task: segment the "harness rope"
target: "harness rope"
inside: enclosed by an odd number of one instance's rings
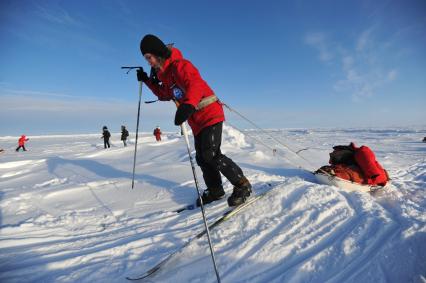
[[[308,150],[310,148],[306,148],[296,151],[292,149],[292,148],[285,144],[257,125],[249,119],[240,113],[236,110],[232,108],[228,105],[222,102],[220,103],[227,108],[230,111],[234,113],[249,123],[260,131],[268,136],[280,145],[282,146],[294,154],[299,158],[303,160],[308,164],[313,167],[312,163],[308,160],[299,154],[301,152],[305,150]],[[274,152],[277,150],[273,148],[268,145],[246,133],[245,132],[246,135],[260,143]],[[310,170],[309,170],[300,165],[298,167],[307,171],[312,172],[314,171]],[[228,122],[226,122],[230,125],[240,131],[242,131]]]

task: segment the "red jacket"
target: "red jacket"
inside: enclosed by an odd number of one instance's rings
[[[176,97],[180,104],[184,103],[193,105],[195,108],[203,98],[214,95],[214,92],[202,78],[199,72],[191,62],[183,58],[181,53],[177,48],[172,48],[172,52],[171,57],[166,60],[163,67],[163,71],[158,71],[157,75],[162,84],[156,85],[149,81],[147,85],[160,100],[171,100],[176,92],[176,88],[179,88],[183,93],[182,97]],[[218,100],[202,109],[195,112],[188,120],[194,134],[197,135],[200,131],[206,127],[225,120],[222,106]]]
[[[153,135],[157,136],[161,136],[161,134],[162,134],[160,129],[159,128],[155,128],[157,129],[154,129]]]
[[[26,141],[28,141],[28,140],[25,135],[23,135],[19,138],[18,143],[19,146],[24,146]]]

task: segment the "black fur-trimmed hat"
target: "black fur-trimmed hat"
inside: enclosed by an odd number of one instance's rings
[[[170,57],[170,53],[171,53],[169,49],[159,38],[154,35],[150,34],[144,36],[140,43],[140,48],[142,55],[149,53],[159,57],[166,58]]]

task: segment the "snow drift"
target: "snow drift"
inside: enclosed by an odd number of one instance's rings
[[[250,135],[278,149],[276,154],[231,127],[224,127],[223,150],[242,167],[257,191],[270,184],[273,188],[272,192],[242,213],[212,230],[212,237],[222,282],[426,282],[426,165],[425,161],[426,145],[421,143],[426,129],[272,130],[268,132],[286,142],[293,149],[310,148],[300,153],[307,160],[300,160],[260,132],[250,131]],[[41,136],[29,137],[28,152],[14,153],[17,137],[0,137],[0,147],[7,151],[0,154],[0,282],[126,282],[125,276],[137,275],[180,247],[203,227],[200,211],[189,211],[177,214],[172,210],[194,201],[196,194],[184,142],[178,133],[168,133],[162,143],[156,143],[152,134],[142,134],[138,155],[135,190],[131,190],[132,146],[123,148],[118,135],[113,133],[112,149],[104,150],[98,135]],[[309,161],[310,168],[317,168],[328,161],[328,152],[332,145],[346,144],[350,141],[369,145],[393,179],[386,191],[374,196],[359,192],[348,192],[335,187],[316,184],[312,175],[296,166]],[[170,262],[152,280],[156,282],[216,282],[205,237],[196,241]],[[213,219],[226,209],[225,201],[209,205],[206,210],[209,219]],[[233,191],[230,183],[223,182],[228,195]]]

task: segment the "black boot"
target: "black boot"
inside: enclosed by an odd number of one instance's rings
[[[223,189],[223,188],[218,189],[216,188],[214,189],[206,189],[203,193],[201,197],[204,205],[220,199],[224,197],[225,193]],[[197,203],[196,201],[197,206],[200,206],[200,199],[197,199]]]
[[[240,205],[244,203],[250,195],[252,191],[251,189],[252,187],[250,183],[247,179],[247,178],[243,177],[239,182],[238,186],[234,186],[232,195],[228,198],[228,205],[231,207]]]

